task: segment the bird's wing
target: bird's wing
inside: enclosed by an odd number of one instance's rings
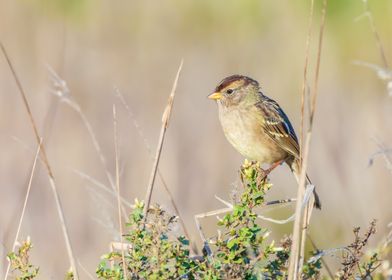
[[[277,144],[286,151],[293,156],[298,159],[300,156],[300,151],[298,142],[297,137],[293,128],[288,118],[284,112],[280,107],[277,102],[269,98],[262,94],[262,98],[260,102],[256,104],[257,108],[262,112],[264,117],[263,124],[263,128],[266,134]]]

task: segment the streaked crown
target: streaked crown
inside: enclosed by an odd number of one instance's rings
[[[215,90],[215,92],[224,92],[226,89],[231,88],[237,88],[244,87],[250,84],[251,84],[258,87],[259,83],[255,80],[249,77],[241,75],[231,75],[222,80],[218,85]]]

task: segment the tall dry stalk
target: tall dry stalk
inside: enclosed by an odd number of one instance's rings
[[[40,154],[43,162],[49,177],[49,182],[51,187],[57,210],[62,231],[64,238],[70,264],[74,274],[75,280],[79,279],[76,264],[72,247],[69,236],[68,230],[66,224],[64,213],[62,205],[55,181],[55,178],[48,160],[44,146],[41,145]],[[28,115],[30,123],[33,129],[34,135],[36,139],[37,144],[40,144],[41,138],[29,104],[27,98],[27,96],[23,88],[19,78],[16,72],[5,48],[2,42],[0,42],[0,47],[6,59],[8,65],[12,73],[14,79],[16,83],[24,105]]]
[[[312,91],[310,95],[311,99],[309,121],[305,142],[301,141],[301,152],[302,150],[301,159],[301,173],[297,195],[296,209],[295,214],[296,216],[293,229],[293,242],[291,248],[290,262],[289,263],[288,280],[294,280],[299,279],[301,272],[300,262],[303,262],[306,237],[307,224],[309,219],[310,212],[307,206],[303,212],[302,203],[305,190],[306,171],[308,163],[308,158],[311,139],[318,92],[318,86],[322,47],[326,13],[328,0],[323,0],[322,14],[320,26],[316,64],[314,80]],[[304,82],[302,96],[302,102],[304,102],[304,94],[306,86],[308,61],[307,57],[304,72]],[[307,43],[310,40],[312,20],[310,20],[310,24]],[[314,4],[312,0],[311,3],[311,11],[310,15],[312,18]],[[304,110],[302,110],[302,120],[304,117]],[[307,47],[307,52],[306,56],[308,57],[309,48]],[[302,127],[300,132],[303,133],[304,129]],[[304,121],[301,121],[301,126],[303,125]],[[301,139],[303,139],[302,134]]]
[[[168,127],[175,95],[179,77],[182,69],[183,63],[182,59],[176,75],[172,88],[168,101],[167,105],[165,108],[162,118],[162,125],[161,129],[157,148],[154,160],[153,168],[150,177],[145,199],[145,204],[143,213],[144,215],[144,221],[148,220],[147,219],[148,211],[151,201],[152,193],[159,162],[165,137],[166,131]]]
[[[115,90],[116,94],[120,100],[128,114],[129,118],[132,122],[144,144],[147,151],[151,159],[154,160],[154,155],[151,147],[147,139],[144,134],[142,129],[136,119],[130,107],[127,103],[124,97],[120,91],[116,88]],[[190,236],[186,226],[173,195],[168,186],[158,166],[157,170],[157,174],[160,181],[168,195],[172,206],[175,212],[179,219],[180,224],[185,235],[188,240],[190,240]]]
[[[120,241],[122,245],[121,252],[122,259],[123,273],[124,279],[127,279],[127,273],[124,248],[125,245],[123,241],[123,233],[124,233],[122,220],[121,209],[121,204],[120,185],[119,164],[118,148],[117,127],[117,119],[116,108],[114,104],[113,106],[113,115],[114,137],[115,159],[115,167],[117,198],[118,213],[119,227],[120,237]]]
[[[42,138],[37,148],[33,163],[32,169],[31,170],[27,189],[21,213],[19,220],[17,229],[12,247],[12,252],[14,252],[16,247],[17,242],[19,238],[20,231],[23,221],[27,204],[30,194],[32,183],[33,178],[35,171],[36,165],[39,155],[41,148],[42,142]],[[9,260],[6,270],[4,280],[7,280],[11,265],[11,263]]]

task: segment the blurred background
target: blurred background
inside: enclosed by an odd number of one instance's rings
[[[6,47],[24,88],[44,141],[60,194],[76,259],[93,275],[101,255],[108,251],[110,242],[119,240],[116,198],[102,188],[111,189],[107,173],[114,177],[115,163],[112,104],[117,107],[121,194],[132,204],[135,198],[144,199],[152,164],[148,145],[155,152],[161,124],[161,117],[177,70],[182,57],[184,63],[160,164],[162,176],[173,195],[193,242],[198,246],[201,242],[193,220],[193,215],[224,207],[213,195],[229,200],[234,185],[238,184],[238,171],[243,159],[227,142],[220,127],[216,105],[206,97],[221,79],[235,73],[248,75],[259,80],[265,93],[279,102],[291,119],[298,133],[300,124],[300,102],[310,1],[230,0],[166,1],[18,0],[2,0],[0,4],[0,39]],[[323,209],[314,213],[309,231],[320,248],[340,247],[353,240],[352,227],[359,226],[365,228],[373,218],[378,219],[378,233],[372,244],[377,245],[389,230],[387,226],[391,221],[392,172],[386,155],[374,153],[392,146],[392,97],[387,91],[388,73],[362,64],[367,63],[385,68],[371,25],[364,13],[364,2],[359,0],[329,0],[320,75],[318,104],[311,147],[309,173],[322,199]],[[11,250],[37,145],[24,106],[4,56],[0,54],[0,268],[6,265],[6,253]],[[34,246],[31,262],[40,266],[41,279],[57,278],[68,270],[69,264],[55,205],[45,169],[39,164],[36,171],[21,233],[21,239],[31,236]],[[387,59],[392,59],[392,0],[370,0],[369,7]],[[106,160],[106,168],[102,163],[80,113],[52,93],[53,88],[48,65],[66,82],[73,100],[89,123]],[[285,165],[275,170],[270,178],[274,186],[267,199],[296,197],[296,183],[294,177]],[[161,181],[157,178],[152,199],[168,210],[174,211]],[[320,18],[321,1],[316,1],[311,56],[315,58]],[[273,238],[278,239],[292,231],[292,224],[277,225],[260,221],[273,230]],[[263,214],[276,218],[286,218],[294,211],[291,207],[267,210]],[[216,217],[203,220],[206,236],[216,235]],[[129,108],[125,108],[115,89],[120,91]],[[308,76],[313,79],[314,58]],[[331,266],[339,262],[331,258]],[[80,272],[83,280],[87,275]]]

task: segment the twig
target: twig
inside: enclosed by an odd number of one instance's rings
[[[258,218],[265,221],[271,222],[277,224],[285,224],[294,220],[295,218],[295,213],[283,220],[279,220],[263,216],[258,214],[257,217]],[[304,209],[312,197],[313,193],[314,187],[313,185],[308,185],[305,191],[304,199],[302,203],[302,209]],[[215,195],[215,198],[229,208],[224,208],[227,209],[233,209],[233,205],[230,203]],[[280,202],[279,199],[278,201],[274,201],[273,200],[274,204],[268,204],[271,205],[275,205]],[[208,212],[208,214],[213,215],[214,211],[210,211],[212,212]],[[207,216],[202,216],[205,217],[209,217]]]
[[[30,193],[33,178],[35,171],[36,165],[39,155],[41,147],[42,141],[42,139],[41,139],[36,151],[32,168],[29,179],[28,186],[26,192],[25,199],[23,205],[22,210],[17,229],[15,237],[12,248],[12,252],[14,252],[18,240],[21,227],[24,217],[26,208]],[[4,279],[6,280],[7,279],[11,264],[9,260],[7,267]]]
[[[42,158],[48,174],[49,178],[50,185],[52,189],[55,202],[61,226],[66,245],[67,252],[71,267],[72,267],[75,279],[77,280],[79,279],[75,260],[68,232],[66,225],[65,218],[59,195],[57,189],[55,182],[54,176],[48,161],[44,146],[42,146],[40,152]],[[27,98],[21,83],[19,79],[3,44],[0,41],[0,46],[5,57],[8,65],[11,71],[18,88],[20,94],[29,117],[30,123],[33,129],[37,144],[41,142],[41,138],[38,131],[37,126],[32,114]]]
[[[151,159],[154,160],[154,157],[152,149],[145,136],[142,129],[136,119],[131,109],[127,103],[124,97],[118,88],[116,88],[115,91],[117,95],[127,112],[129,117],[130,118],[140,137],[142,139],[146,149]],[[169,197],[171,203],[174,209],[175,213],[178,217],[185,236],[189,240],[190,240],[190,236],[186,226],[178,208],[176,203],[175,202],[174,197],[169,188],[159,168],[159,166],[157,170],[158,177],[160,180],[163,186]]]
[[[322,13],[319,36],[317,57],[313,89],[311,97],[311,104],[309,120],[309,125],[307,133],[306,142],[302,144],[301,151],[303,151],[301,159],[302,162],[301,167],[301,174],[299,180],[299,186],[297,194],[297,200],[295,213],[296,217],[293,230],[293,241],[291,249],[291,254],[289,263],[288,278],[290,280],[298,279],[302,269],[298,264],[303,258],[304,245],[300,242],[305,242],[307,223],[310,217],[310,214],[306,206],[304,214],[302,211],[302,203],[304,194],[306,175],[306,171],[308,163],[308,157],[314,117],[318,92],[318,87],[319,73],[321,58],[321,54],[323,39],[325,20],[328,0],[324,0],[323,3]],[[301,224],[303,225],[301,230]]]
[[[145,199],[145,204],[143,214],[144,218],[144,222],[146,222],[149,208],[151,200],[153,189],[155,179],[160,158],[161,153],[166,132],[168,127],[172,108],[176,90],[179,77],[183,64],[183,60],[181,60],[180,66],[179,66],[168,101],[168,103],[163,114],[162,119],[162,125],[158,144],[155,157],[154,162],[153,168],[151,173]]]
[[[284,199],[269,201],[264,204],[267,206],[279,204],[282,204],[294,202],[297,200],[294,198],[287,198],[289,199]]]

